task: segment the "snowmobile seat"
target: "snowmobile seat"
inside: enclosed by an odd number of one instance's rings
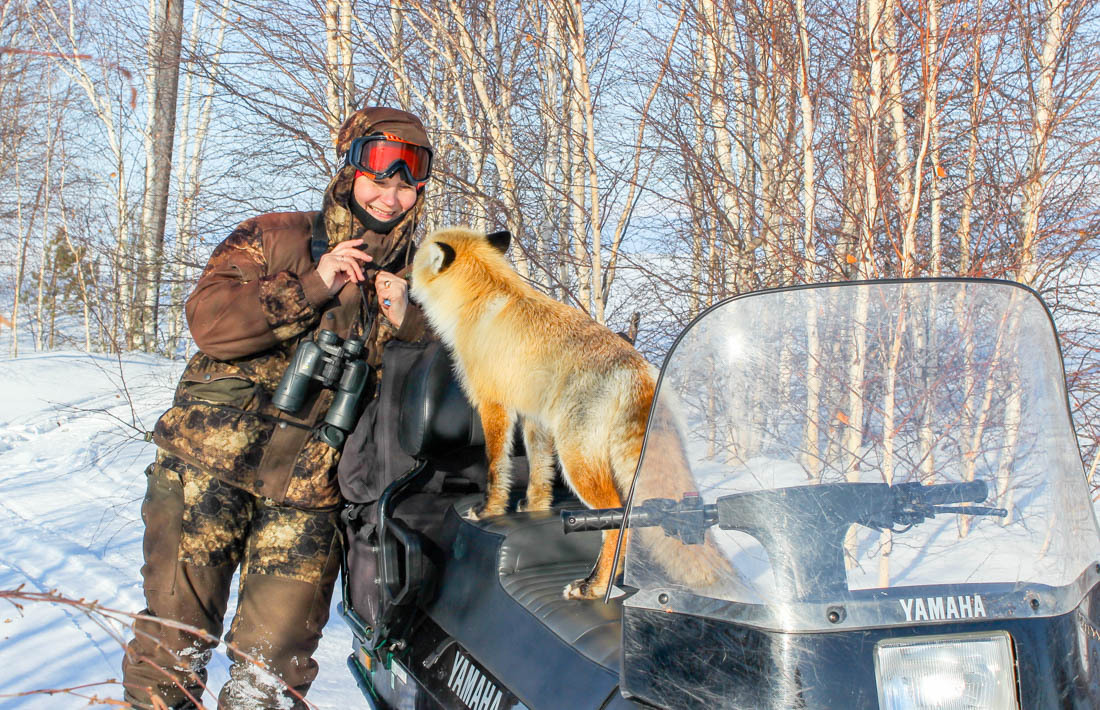
[[[441,538],[449,542],[440,580],[439,594],[424,610],[439,628],[520,697],[539,697],[551,692],[560,707],[591,707],[593,698],[609,698],[619,685],[621,661],[621,604],[616,601],[606,605],[601,601],[567,601],[560,596],[566,584],[587,574],[596,559],[602,538],[597,531],[564,535],[559,510],[530,513],[511,513],[474,522],[461,517],[469,508],[481,503],[481,496],[469,496],[447,510]]]
[[[555,505],[552,511],[508,514],[474,522],[462,520],[461,524],[477,527],[479,533],[498,538],[500,542],[496,557],[496,566],[501,590],[510,602],[520,607],[554,635],[591,661],[618,673],[621,639],[621,603],[615,602],[565,600],[561,593],[567,584],[590,573],[598,554],[602,538],[599,532],[574,533],[566,536],[562,529],[560,510],[582,506],[574,499],[569,503]],[[456,503],[452,514],[457,517],[481,501],[481,496],[473,496]]]
[[[561,509],[582,507],[576,501],[551,511],[502,518],[493,527],[504,535],[499,556],[500,582],[505,591],[550,630],[591,660],[609,668],[618,669],[621,638],[621,604],[614,602],[565,600],[562,595],[565,585],[589,574],[599,553],[602,537],[597,531],[564,535],[560,514]]]

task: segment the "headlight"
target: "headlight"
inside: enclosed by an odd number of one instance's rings
[[[1007,632],[945,635],[881,641],[875,646],[875,663],[880,710],[1016,710],[1018,706],[1011,641]]]

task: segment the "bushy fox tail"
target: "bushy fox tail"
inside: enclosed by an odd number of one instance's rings
[[[673,408],[664,403],[658,403],[648,414],[648,437],[646,433],[646,417],[642,418],[640,428],[636,428],[623,438],[621,446],[612,448],[612,466],[625,503],[637,468],[639,476],[632,495],[635,507],[648,499],[663,498],[679,501],[687,494],[698,492],[698,486],[692,475],[686,454],[681,424]],[[712,586],[733,573],[732,568],[708,532],[701,544],[687,544],[665,534],[661,527],[631,529],[630,535],[637,535],[636,542],[664,571],[672,581],[695,588]],[[643,469],[637,467],[645,442]]]

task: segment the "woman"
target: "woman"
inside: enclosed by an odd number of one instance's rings
[[[265,214],[245,221],[215,249],[186,306],[189,326],[199,350],[186,366],[171,407],[155,425],[156,460],[147,470],[148,488],[141,512],[146,524],[143,575],[149,618],[138,621],[123,664],[126,700],[140,708],[152,708],[156,697],[172,708],[188,708],[201,697],[209,655],[221,632],[232,576],[240,568],[238,606],[227,638],[233,665],[219,698],[219,708],[299,707],[319,668],[312,657],[325,624],[340,563],[337,515],[342,502],[335,475],[340,451],[317,434],[333,398],[332,390],[316,388],[296,413],[281,412],[270,400],[298,344],[324,330],[364,339],[367,362],[379,366],[383,344],[392,337],[413,342],[425,336],[424,316],[407,300],[407,285],[402,276],[412,259],[413,239],[431,169],[432,148],[421,121],[410,113],[376,106],[356,112],[342,125],[336,146],[345,163],[325,190],[321,211]],[[198,627],[208,635],[203,637],[172,627],[175,622]],[[363,391],[374,393],[373,381]]]

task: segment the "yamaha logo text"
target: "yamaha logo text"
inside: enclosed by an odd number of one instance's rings
[[[471,710],[499,710],[503,694],[501,690],[495,685],[464,655],[456,651],[452,670],[447,684],[449,689]]]
[[[899,600],[907,622],[922,621],[934,621],[955,619],[982,618],[987,616],[984,604],[980,594],[940,597],[920,597],[903,599]]]

